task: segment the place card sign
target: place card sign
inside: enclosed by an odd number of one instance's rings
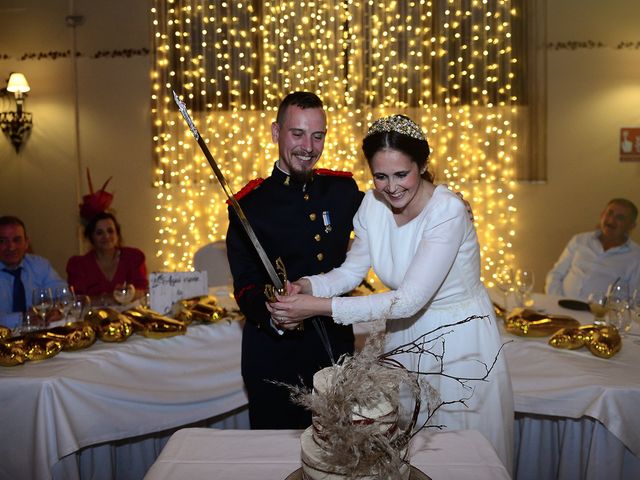
[[[166,314],[170,311],[172,305],[179,300],[208,294],[207,271],[194,271],[192,272],[154,272],[149,275],[150,308],[155,311]]]
[[[640,162],[640,127],[627,127],[620,129],[620,139],[619,156],[621,162]]]

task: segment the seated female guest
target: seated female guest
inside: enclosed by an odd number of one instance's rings
[[[74,256],[69,259],[66,268],[69,285],[74,288],[75,294],[89,295],[93,297],[99,297],[105,294],[111,295],[118,284],[128,283],[134,286],[138,293],[148,289],[147,269],[145,263],[145,257],[143,252],[135,248],[121,246],[121,228],[113,214],[106,212],[101,212],[94,216],[85,227],[84,234],[93,247],[89,252],[81,256]]]

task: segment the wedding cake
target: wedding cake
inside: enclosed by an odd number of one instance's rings
[[[366,389],[364,398],[358,398],[357,391],[359,383],[350,377],[344,366],[332,366],[317,372],[314,376],[312,425],[304,431],[301,437],[302,478],[308,480],[325,480],[355,478],[364,480],[382,478],[409,479],[410,469],[407,452],[408,440],[398,428],[398,396],[388,395],[382,387],[379,392],[371,388]],[[397,390],[397,385],[391,388]]]

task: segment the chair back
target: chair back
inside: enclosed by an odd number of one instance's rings
[[[194,255],[193,261],[195,270],[202,271],[207,271],[208,275],[208,287],[219,286],[224,286],[231,285],[233,281],[227,257],[226,244],[224,240],[220,240],[208,244],[198,249]]]

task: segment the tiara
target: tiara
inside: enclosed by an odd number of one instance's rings
[[[425,137],[421,129],[417,124],[407,117],[403,115],[396,114],[391,116],[383,117],[373,122],[366,135],[365,138],[380,132],[394,132],[405,135],[420,140],[425,140]]]

